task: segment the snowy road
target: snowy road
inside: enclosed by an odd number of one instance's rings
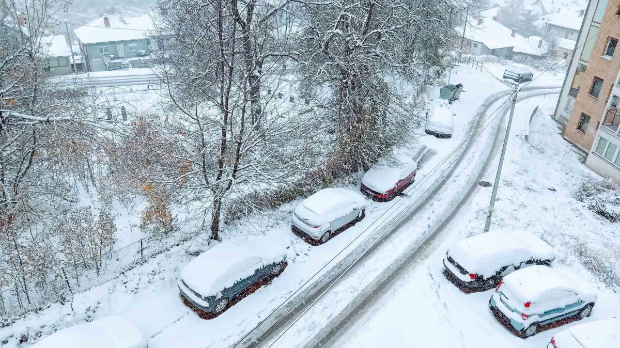
[[[444,229],[401,268],[399,274],[393,277],[374,293],[364,305],[357,308],[320,344],[324,347],[376,347],[380,346],[419,347],[545,347],[552,336],[563,328],[549,330],[525,341],[513,335],[497,322],[489,312],[487,304],[493,290],[468,295],[460,291],[442,275],[443,267],[441,260],[447,249],[453,242],[462,238],[463,221],[468,218],[482,229],[485,217],[478,213],[472,217],[473,207],[488,204],[490,189],[476,187],[466,206]],[[617,315],[620,302],[607,290],[599,292],[599,302],[590,320],[602,319]],[[554,104],[557,99],[537,97],[518,105],[516,119],[527,119],[536,105]],[[498,158],[496,150],[492,163],[480,176],[487,181],[494,177]],[[562,268],[568,267],[555,263],[553,267]],[[569,274],[579,273],[572,270]]]

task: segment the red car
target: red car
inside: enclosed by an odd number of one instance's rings
[[[407,156],[402,155],[397,157],[397,163],[389,163],[386,161],[381,161],[369,169],[362,178],[361,188],[361,192],[368,196],[372,199],[380,201],[389,201],[393,199],[411,185],[414,181],[418,166],[417,162]]]

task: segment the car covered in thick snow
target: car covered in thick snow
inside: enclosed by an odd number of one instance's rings
[[[495,287],[502,277],[518,269],[532,265],[550,265],[556,255],[553,249],[546,243],[532,234],[522,231],[493,231],[473,236],[460,241],[451,246],[444,257],[444,275],[452,282],[465,292],[480,291],[487,290]]]
[[[589,317],[597,300],[597,295],[584,286],[568,278],[551,267],[541,266],[532,266],[515,272],[503,278],[489,302],[489,307],[492,313],[500,323],[512,332],[522,338],[530,337],[541,331],[573,321]]]
[[[269,282],[283,272],[287,265],[285,254],[274,252],[268,248],[256,247],[251,249],[247,247],[229,242],[224,242],[213,247],[192,260],[182,270],[177,283],[182,301],[203,319],[211,319],[219,315],[231,306]]]
[[[393,199],[402,192],[414,182],[418,167],[418,163],[410,157],[402,154],[396,157],[396,163],[391,163],[384,159],[371,167],[363,176],[360,189],[362,193],[374,200],[381,201],[389,201]]]
[[[447,100],[434,100],[429,103],[426,114],[426,123],[425,132],[438,138],[451,138],[454,130],[454,115],[450,109],[449,104]]]
[[[555,335],[547,346],[547,348],[601,348],[620,347],[620,319],[616,318],[599,320],[573,326]]]
[[[146,336],[133,324],[116,315],[91,322],[74,326],[68,328],[57,332],[33,345],[32,348],[82,348],[86,347],[91,348],[147,348]]]
[[[315,193],[301,202],[294,210],[291,221],[292,225],[292,231],[310,244],[323,244],[333,237],[364,218],[365,216],[366,200],[364,196],[351,190],[342,188],[326,188]]]

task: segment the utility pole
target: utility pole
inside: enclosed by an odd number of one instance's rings
[[[73,71],[76,75],[77,73],[77,66],[76,68],[75,58],[72,46],[71,36],[68,27],[68,21],[66,20],[64,21],[69,43],[70,51],[71,51],[70,64],[73,62],[72,67],[73,65]]]
[[[517,83],[514,88],[514,91],[512,95],[512,102],[508,125],[503,145],[502,151],[493,189],[490,204],[489,210],[486,221],[484,232],[488,232],[490,228],[495,203],[499,184],[501,176],[502,168],[505,157],[508,142],[516,104],[518,89],[519,91],[519,84]]]
[[[462,54],[464,42],[466,30],[467,25],[468,21],[468,15],[470,7],[470,5],[468,4],[466,12],[466,16],[464,24],[463,34],[462,36],[461,45],[460,49],[461,53]]]

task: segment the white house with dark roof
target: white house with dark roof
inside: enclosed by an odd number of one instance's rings
[[[151,35],[154,29],[152,18],[149,14],[138,17],[124,17],[120,15],[107,15],[74,30],[88,71],[94,71],[113,70],[132,67],[142,67],[148,65],[150,60],[149,54],[158,48],[155,40],[151,40]]]
[[[479,18],[476,20],[470,21],[465,30],[463,50],[474,55],[493,55],[504,58],[509,58],[512,56],[514,47],[520,43],[527,40],[515,32],[517,31],[508,28],[491,18]],[[463,27],[455,29],[462,35],[463,31]]]

